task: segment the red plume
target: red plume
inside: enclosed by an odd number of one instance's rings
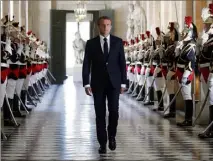
[[[137,36],[135,39],[136,43],[139,43],[139,38]]]
[[[29,35],[33,32],[31,30],[27,32],[27,35]]]
[[[141,34],[141,39],[144,40],[145,40],[145,35],[143,34]]]
[[[146,34],[149,38],[150,36],[150,31],[146,31]]]
[[[185,24],[189,27],[192,22],[192,17],[190,16],[185,16]]]

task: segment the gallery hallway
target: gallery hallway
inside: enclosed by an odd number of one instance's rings
[[[159,114],[151,111],[149,108],[143,106],[138,102],[126,95],[122,95],[120,99],[120,115],[117,138],[117,150],[112,152],[108,149],[107,155],[98,155],[98,150],[99,146],[96,140],[95,118],[92,97],[86,96],[83,89],[82,84],[78,83],[74,84],[71,77],[66,80],[65,84],[60,86],[54,85],[47,91],[42,100],[26,119],[21,120],[21,125],[18,129],[14,130],[12,135],[8,141],[2,142],[1,156],[3,161],[4,159],[13,160],[64,160],[100,160],[104,159],[125,160],[153,160],[157,161],[176,160],[213,160],[213,140],[201,140],[197,138],[197,134],[204,128],[197,126],[194,128],[180,128],[176,127],[175,122],[161,118]]]

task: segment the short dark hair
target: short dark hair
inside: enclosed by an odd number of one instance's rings
[[[99,17],[99,18],[97,22],[97,25],[99,25],[101,20],[110,20],[112,22],[110,18],[111,17],[106,16],[103,16]]]

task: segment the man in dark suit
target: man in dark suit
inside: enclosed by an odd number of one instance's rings
[[[107,137],[109,141],[109,150],[116,150],[116,142],[115,138],[117,130],[118,121],[119,115],[118,113],[119,109],[119,95],[123,93],[125,89],[127,79],[126,76],[126,66],[124,52],[123,41],[119,38],[110,34],[111,26],[111,22],[110,17],[104,16],[99,18],[98,22],[98,26],[100,35],[87,41],[85,50],[85,54],[83,64],[83,69],[82,73],[83,79],[83,85],[85,89],[87,95],[93,95],[96,117],[96,124],[97,136],[99,144],[100,144],[99,153],[106,153],[106,149]],[[105,121],[106,113],[106,97],[108,101],[109,120],[108,125],[106,132],[106,119]],[[91,74],[91,84],[90,81],[90,72]],[[107,130],[108,132],[108,138],[107,135]]]

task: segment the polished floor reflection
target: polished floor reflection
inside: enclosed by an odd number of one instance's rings
[[[144,107],[138,102],[126,95],[122,95],[120,99],[120,114],[117,138],[117,150],[112,152],[109,149],[106,155],[98,155],[98,150],[99,146],[96,140],[95,118],[92,97],[86,96],[80,83],[74,84],[71,77],[63,85],[59,86],[54,85],[48,90],[42,99],[42,102],[31,113],[28,118],[20,120],[22,125],[16,130],[6,129],[6,132],[13,132],[9,140],[2,143],[1,154],[1,159],[16,160],[76,160],[103,160],[107,159],[118,160],[153,160],[157,161],[176,160],[213,160],[213,140],[201,140],[197,138],[197,134],[204,128],[197,126],[194,128],[180,128],[175,125],[175,121],[164,119],[157,113],[151,111],[148,107]],[[182,119],[178,117],[177,119]]]

